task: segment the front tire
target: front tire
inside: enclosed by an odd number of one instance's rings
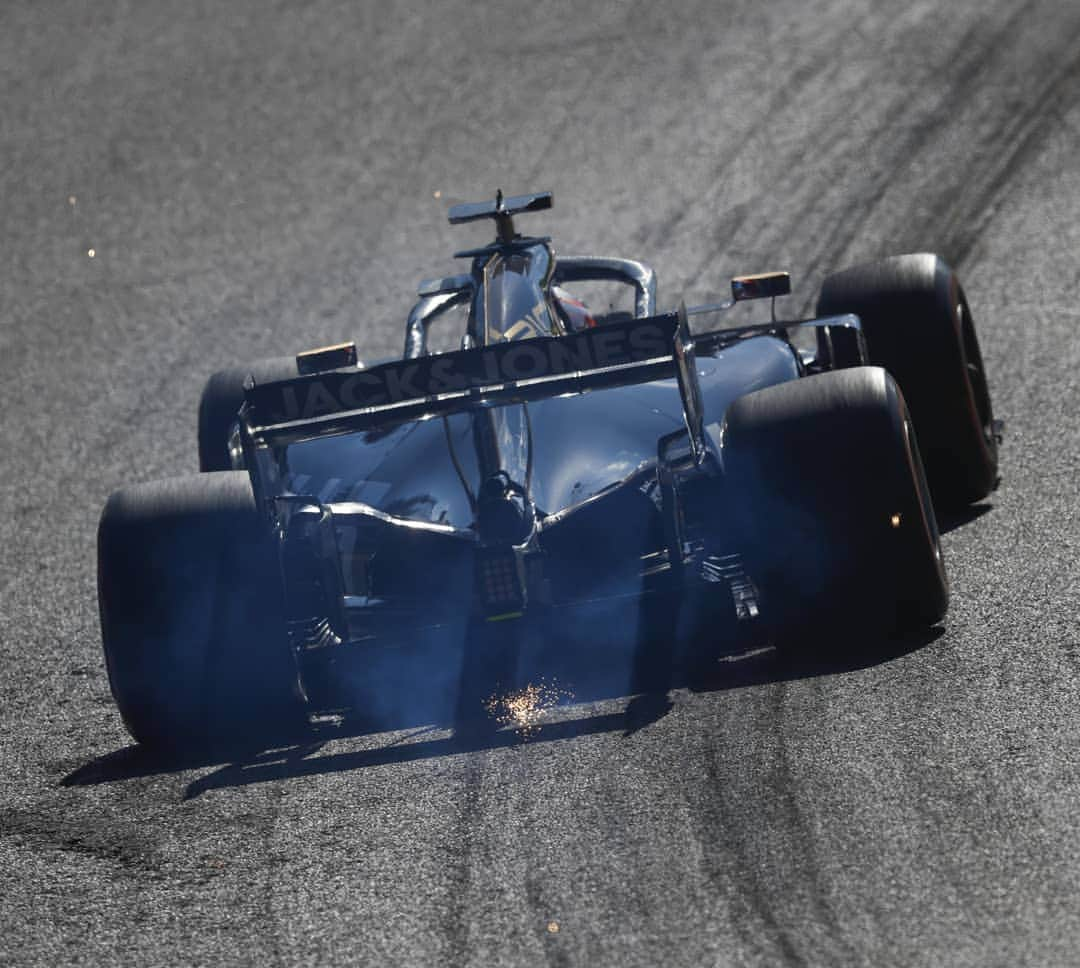
[[[898,256],[846,269],[827,278],[820,292],[816,310],[819,317],[853,312],[861,318],[872,364],[886,368],[897,381],[911,409],[931,488],[939,507],[961,508],[990,494],[998,481],[998,456],[993,415],[984,367],[972,316],[956,273],[938,256],[926,253]]]
[[[128,487],[112,494],[104,509],[98,531],[98,589],[103,644],[111,689],[129,733],[141,744],[175,750],[245,741],[298,716],[298,704],[291,698],[292,662],[286,642],[280,573],[273,539],[257,513],[247,473],[230,472],[186,477]]]

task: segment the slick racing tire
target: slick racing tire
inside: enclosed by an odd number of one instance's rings
[[[140,744],[176,750],[244,742],[298,718],[298,705],[290,691],[295,678],[286,640],[278,559],[271,536],[256,510],[247,473],[227,472],[179,478],[129,487],[113,493],[105,506],[98,530],[98,582],[100,617],[105,657],[112,692],[128,730]]]
[[[891,634],[925,628],[943,619],[948,604],[948,590],[935,516],[909,413],[895,380],[881,367],[856,367],[813,376],[756,391],[735,400],[726,414],[722,440],[723,465],[740,516],[749,575],[758,586],[763,616],[778,644],[803,645],[819,633],[831,640],[850,640],[850,633]]]
[[[232,470],[234,466],[229,451],[229,439],[236,423],[239,410],[244,400],[243,384],[249,375],[253,375],[257,383],[295,378],[300,374],[294,357],[281,357],[256,361],[247,366],[218,371],[209,378],[202,392],[198,413],[198,446],[200,470],[204,472]]]
[[[861,318],[871,363],[886,368],[898,382],[911,410],[932,492],[939,508],[961,508],[990,494],[998,481],[998,453],[992,409],[984,367],[972,316],[957,276],[938,256],[924,253],[898,256],[850,268],[827,278],[820,292],[816,310],[819,317],[853,312]]]

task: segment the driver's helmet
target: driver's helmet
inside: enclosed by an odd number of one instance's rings
[[[561,287],[555,285],[551,290],[558,309],[570,331],[578,331],[596,326],[598,322],[590,312],[586,304]]]

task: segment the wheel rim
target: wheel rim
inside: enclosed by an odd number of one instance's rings
[[[985,445],[992,453],[994,442],[994,423],[987,381],[981,353],[970,312],[962,292],[955,308],[955,314],[961,338],[961,347],[965,372]]]

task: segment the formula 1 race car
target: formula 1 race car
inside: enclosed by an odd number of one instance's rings
[[[127,487],[109,498],[99,528],[99,601],[104,648],[112,691],[128,729],[139,742],[174,747],[230,737],[293,716],[315,723],[366,712],[399,696],[445,693],[459,718],[531,648],[535,665],[557,667],[564,657],[612,656],[615,648],[675,650],[688,641],[715,653],[766,643],[803,651],[852,632],[865,642],[940,622],[949,597],[934,508],[957,509],[986,496],[996,485],[998,433],[971,314],[955,274],[934,254],[903,255],[841,271],[826,280],[810,320],[777,321],[774,299],[791,291],[786,272],[736,277],[730,302],[658,313],[654,272],[641,262],[610,258],[557,258],[549,239],[519,235],[513,218],[551,207],[550,192],[503,198],[451,208],[450,223],[494,220],[494,242],[456,255],[472,261],[469,273],[425,281],[407,322],[403,359],[364,366],[351,342],[216,373],[207,383],[198,412],[199,475]],[[634,311],[595,313],[571,292],[576,283],[623,283],[633,294]],[[744,300],[773,299],[771,320],[712,330],[700,324]],[[468,318],[457,352],[428,352],[429,327],[455,307]]]

